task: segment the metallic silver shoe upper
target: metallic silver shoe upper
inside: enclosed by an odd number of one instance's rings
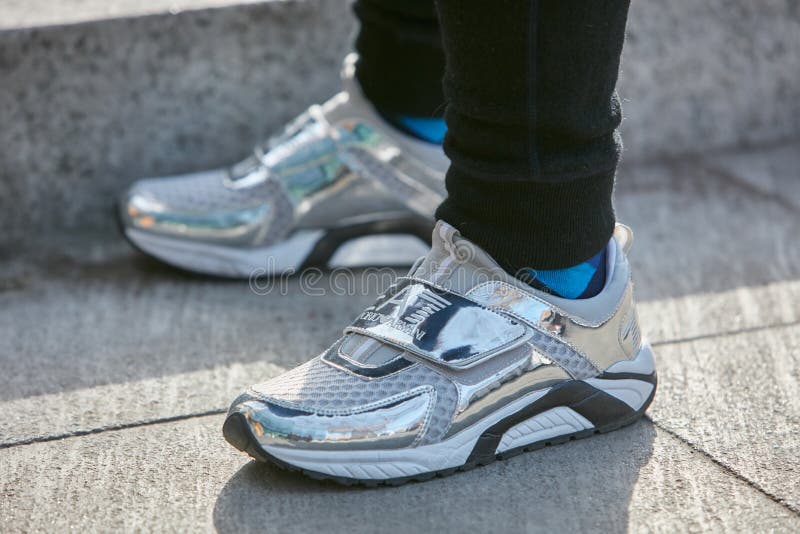
[[[353,58],[347,58],[343,72],[344,90],[320,106],[313,106],[291,123],[282,134],[257,147],[252,156],[230,168],[175,177],[146,179],[136,182],[124,195],[120,203],[120,214],[124,227],[154,235],[177,238],[190,242],[237,247],[265,247],[282,241],[295,232],[305,229],[322,229],[396,218],[416,217],[431,222],[433,212],[444,196],[444,173],[448,164],[441,147],[413,139],[388,126],[365,99],[353,77]]]
[[[603,291],[592,299],[571,301],[544,294],[507,275],[483,250],[460,237],[456,230],[440,221],[434,231],[432,251],[344,330],[344,336],[316,358],[264,384],[255,385],[233,403],[229,413],[243,413],[260,445],[321,450],[400,448],[434,444],[448,438],[526,394],[572,380],[591,380],[601,376],[611,365],[632,360],[642,344],[634,306],[628,263],[622,245],[630,242],[629,230],[619,225],[609,245],[609,278]]]

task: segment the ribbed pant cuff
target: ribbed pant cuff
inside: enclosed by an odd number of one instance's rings
[[[512,274],[521,268],[542,269],[560,269],[578,264],[593,256],[605,246],[613,233],[615,221],[612,199],[614,171],[559,183],[546,183],[523,181],[495,181],[488,183],[458,175],[452,167],[447,178],[449,196],[437,211],[436,216],[458,229],[463,236],[479,245]]]

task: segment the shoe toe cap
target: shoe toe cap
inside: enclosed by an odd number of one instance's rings
[[[173,177],[141,179],[130,186],[118,199],[118,217],[124,232],[135,240],[136,233],[152,234],[188,240],[235,246],[250,246],[266,236],[266,231],[274,221],[276,212],[273,199],[267,194],[261,194],[248,190],[236,190],[225,186],[226,170],[215,170]]]
[[[250,434],[262,448],[271,446],[316,449],[398,448],[411,445],[424,430],[433,394],[425,389],[403,396],[345,411],[311,411],[265,399],[246,393],[235,400],[228,413],[228,419],[234,418],[245,421]],[[241,431],[233,432],[226,431],[227,440],[241,450],[245,450],[241,443]]]

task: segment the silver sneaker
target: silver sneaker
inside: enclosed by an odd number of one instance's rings
[[[120,200],[118,212],[123,233],[135,247],[169,264],[192,271],[223,276],[246,277],[256,274],[272,275],[308,265],[324,265],[342,243],[355,237],[378,233],[406,233],[429,239],[435,209],[445,196],[444,176],[448,163],[441,147],[412,138],[388,125],[365,99],[354,77],[354,57],[347,58],[343,71],[344,90],[322,105],[314,105],[287,126],[283,134],[256,148],[252,156],[231,168],[173,177],[143,179],[133,184]]]
[[[401,483],[455,472],[534,449],[619,428],[638,419],[651,403],[657,386],[653,352],[640,333],[626,252],[631,242],[630,230],[620,224],[608,246],[608,279],[601,293],[587,300],[569,300],[542,293],[509,276],[485,252],[462,237],[450,226],[440,221],[434,229],[432,251],[344,330],[344,336],[314,359],[266,383],[253,386],[233,402],[222,430],[228,442],[259,460],[347,484]]]

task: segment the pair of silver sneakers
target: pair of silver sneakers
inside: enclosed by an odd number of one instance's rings
[[[601,293],[590,299],[570,300],[543,293],[508,275],[488,254],[442,220],[433,225],[433,211],[445,195],[443,177],[448,163],[440,147],[414,139],[388,126],[365,99],[354,80],[352,57],[343,70],[344,90],[321,106],[314,106],[243,162],[229,169],[138,181],[120,198],[119,215],[124,234],[139,249],[167,263],[196,272],[248,278],[253,272],[273,274],[326,262],[339,245],[356,236],[385,232],[431,236],[431,250],[344,330],[342,337],[312,360],[268,382],[253,386],[233,401],[222,430],[230,444],[258,459],[312,476],[349,484],[395,484],[453,473],[544,446],[617,429],[638,419],[651,403],[657,386],[652,348],[642,337],[635,307],[627,253],[633,239],[629,228],[618,224],[607,247],[607,281]]]

